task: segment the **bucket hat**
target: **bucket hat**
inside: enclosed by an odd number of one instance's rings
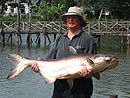
[[[87,25],[87,22],[86,24],[85,19],[83,11],[81,8],[74,6],[75,7],[71,7],[69,8],[67,13],[62,15],[61,17],[62,21],[64,21],[66,24],[66,20],[67,16],[76,15],[76,16],[80,16],[82,22],[81,26],[83,27]]]

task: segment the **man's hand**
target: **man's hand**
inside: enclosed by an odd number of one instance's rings
[[[90,78],[92,77],[92,70],[91,69],[87,69],[86,66],[84,66],[79,73],[81,77],[85,77]]]
[[[32,70],[37,73],[39,72],[39,68],[37,63],[33,63],[31,66],[31,70]],[[38,57],[37,61],[38,60],[42,60],[42,58]]]
[[[31,70],[32,70],[37,73],[39,72],[38,64],[36,63],[35,63],[31,65]]]

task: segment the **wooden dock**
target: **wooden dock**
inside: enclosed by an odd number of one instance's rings
[[[55,36],[56,34],[64,32],[66,29],[66,25],[63,24],[63,22],[56,22],[58,21],[54,22],[45,21],[43,22],[20,22],[20,30],[18,30],[18,23],[16,22],[1,22],[0,37],[3,43],[4,41],[5,43],[5,35],[8,34],[9,36],[7,40],[7,43],[10,39],[12,42],[12,34],[15,34],[17,37],[17,44],[21,44],[22,42],[21,34],[22,36],[22,34],[26,34],[28,35],[27,37],[27,41],[25,41],[29,44],[33,42],[32,41],[31,35],[34,34],[36,35],[36,41],[34,42],[40,43],[40,36],[41,34],[44,35],[44,44],[46,44],[46,40],[48,39],[50,43],[51,41],[49,37],[49,34],[53,34],[54,36],[54,40],[55,38]]]
[[[28,44],[32,43],[32,39],[31,36],[32,34],[36,34],[36,41],[34,42],[40,43],[40,35],[42,34],[44,37],[44,44],[46,44],[46,40],[48,39],[51,44],[51,41],[49,37],[50,34],[53,34],[55,40],[56,34],[64,33],[67,27],[63,22],[59,21],[55,21],[49,22],[51,21],[33,22],[20,22],[20,24],[18,28],[18,22],[2,22],[1,20],[0,25],[0,40],[1,42],[5,42],[5,38],[6,34],[9,34],[7,41],[7,43],[10,39],[12,42],[12,34],[15,34],[17,37],[17,44],[21,44],[22,42],[21,34],[27,34],[27,42]],[[89,33],[95,37],[99,38],[100,41],[100,36],[107,35],[114,35],[124,37],[124,36],[127,37],[127,44],[129,44],[130,34],[130,21],[113,21],[109,22],[103,21],[100,21],[96,22],[88,22],[88,25],[82,29],[86,30],[85,31]],[[123,38],[122,40],[123,43]],[[17,29],[19,28],[19,30]]]
[[[85,30],[91,34],[92,35],[99,38],[98,42],[99,42],[100,45],[100,37],[105,35],[109,35],[120,36],[121,38],[121,42],[122,44],[126,43],[128,46],[130,43],[130,21],[112,21],[110,22],[106,21],[108,22],[104,21],[100,21],[96,22],[89,22],[88,24],[85,28]],[[125,37],[127,38],[127,42],[124,42],[124,37]]]

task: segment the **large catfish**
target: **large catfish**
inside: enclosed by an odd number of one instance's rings
[[[32,65],[33,63],[37,63],[39,68],[39,73],[43,79],[48,84],[52,83],[57,79],[68,79],[72,80],[80,77],[79,73],[84,66],[86,66],[87,69],[91,69],[93,74],[95,78],[99,79],[100,77],[99,73],[103,72],[104,71],[109,70],[117,66],[118,64],[118,58],[112,55],[102,54],[75,54],[75,55],[63,58],[54,60],[34,60],[15,54],[9,54],[8,56],[11,60],[15,66],[12,67],[10,71],[7,78],[9,80],[17,76],[22,72],[28,67]]]

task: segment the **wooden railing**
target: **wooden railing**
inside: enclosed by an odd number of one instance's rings
[[[122,34],[125,35],[130,33],[130,21],[114,21],[110,22],[100,21],[98,22],[89,22],[87,26],[86,25],[85,30],[92,34],[99,35],[103,35],[107,34],[114,35],[118,35]]]
[[[2,22],[3,33],[22,33],[20,34],[29,33],[39,33],[43,32],[50,33],[60,33],[64,31],[65,31],[66,27],[67,26],[64,26],[63,22],[59,22],[55,21],[56,22],[51,22],[47,21],[41,22],[37,21],[39,22],[20,22],[20,32],[17,32],[17,28],[18,28],[17,22]]]
[[[88,22],[88,24],[85,28],[84,26],[84,30],[90,33],[90,34],[101,35],[109,34],[112,35],[118,35],[120,34],[125,35],[130,33],[130,21],[113,21],[109,22],[103,21],[99,21],[97,22]],[[28,33],[39,33],[43,32],[44,34],[44,32],[52,34],[61,33],[65,31],[67,27],[66,28],[66,24],[64,24],[64,23],[60,21],[61,22],[56,21],[52,22],[48,21],[39,22],[39,21],[37,22],[20,22],[20,32],[21,34]],[[19,33],[17,29],[18,25],[17,26],[17,22],[2,22],[3,33]]]
[[[19,26],[20,30],[18,30],[18,26],[17,22],[1,22],[0,25],[0,37],[1,39],[3,35],[3,41],[4,39],[4,35],[6,34],[10,34],[9,39],[8,37],[8,41],[11,37],[12,39],[12,33],[14,33],[18,34],[18,38],[16,39],[20,39],[20,41],[22,41],[21,38],[22,39],[20,35],[23,34],[29,34],[29,36],[30,37],[26,38],[30,40],[27,42],[32,42],[30,41],[31,39],[30,34],[38,34],[36,42],[38,40],[41,33],[45,34],[44,35],[45,42],[44,40],[45,44],[46,42],[46,36],[48,39],[50,43],[50,40],[48,34],[54,34],[55,37],[55,34],[60,33],[64,33],[67,28],[66,24],[60,21],[51,21],[53,22],[47,21],[38,22],[40,21],[36,22],[20,22],[20,24]],[[100,35],[114,35],[127,36],[128,43],[129,45],[130,37],[130,21],[113,21],[109,22],[103,21],[100,21],[96,22],[88,22],[88,25],[83,28],[85,31],[95,36],[96,37],[100,37]],[[17,41],[19,42],[19,40]]]

